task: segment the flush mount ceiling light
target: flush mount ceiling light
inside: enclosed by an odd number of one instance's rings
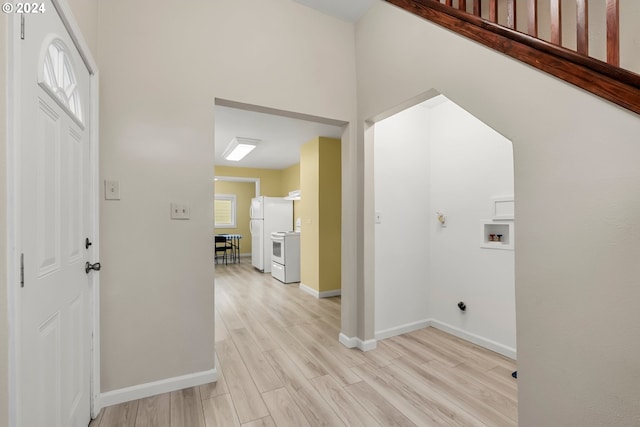
[[[261,140],[239,137],[234,137],[229,144],[225,150],[223,154],[223,158],[230,161],[239,161],[242,159],[254,149]]]

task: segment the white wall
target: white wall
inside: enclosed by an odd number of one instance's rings
[[[429,212],[428,221],[431,228],[430,265],[430,295],[431,317],[443,326],[451,327],[463,334],[470,334],[484,345],[497,344],[491,348],[513,357],[516,346],[514,251],[481,248],[484,221],[492,219],[490,198],[513,195],[513,154],[512,143],[451,101],[430,109],[429,121],[431,153],[430,159],[431,183],[430,191],[432,212]],[[435,211],[445,212],[447,223],[444,229],[435,219]],[[456,305],[460,300],[467,304],[467,312],[461,312]]]
[[[356,26],[359,120],[367,120],[399,106],[433,87],[513,142],[517,229],[516,286],[519,413],[520,427],[548,426],[583,427],[610,425],[638,425],[640,414],[640,365],[640,342],[637,338],[640,262],[640,199],[640,143],[640,117],[538,71],[383,2],[378,2]],[[362,209],[373,213],[373,170],[363,169],[364,189]],[[375,259],[365,252],[364,277],[373,276]],[[371,144],[363,144],[365,165],[373,153]],[[372,293],[373,282],[365,282],[361,294]],[[375,233],[373,223],[365,224],[364,235]],[[365,321],[374,323],[365,306],[363,310]]]
[[[377,123],[375,127],[375,151],[374,155],[376,211],[381,213],[382,222],[376,225],[375,300],[375,317],[376,337],[380,338],[425,325],[431,321],[436,325],[491,347],[511,356],[515,354],[514,252],[481,248],[483,220],[492,219],[490,198],[513,194],[513,156],[510,142],[461,108],[445,98],[444,104],[435,100],[412,107]],[[446,213],[447,227],[441,227],[437,220],[436,211]],[[462,300],[469,307],[464,314],[458,309],[457,303]]]
[[[430,231],[429,214],[431,210],[429,200],[429,153],[427,117],[429,112],[424,107],[415,106],[375,124],[374,136],[375,152],[374,158],[376,211],[380,213],[380,222],[375,228],[375,329],[377,338],[395,335],[429,318],[429,280],[430,262],[429,253]]]
[[[98,54],[98,0],[67,0],[67,2],[79,27],[83,37],[91,52],[95,60]]]
[[[218,98],[351,122],[355,115],[355,71],[353,25],[327,16],[289,0],[190,1],[172,2],[114,0],[99,3],[99,63],[101,70],[101,178],[120,180],[121,200],[101,203],[102,369],[102,391],[106,392],[213,368],[214,335],[214,278],[212,244],[214,99]],[[170,221],[169,202],[188,203],[191,208],[191,221]]]

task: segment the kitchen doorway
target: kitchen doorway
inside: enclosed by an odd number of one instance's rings
[[[301,282],[295,285],[318,298],[340,295],[340,267],[331,270],[338,273],[338,288],[325,293],[321,286],[305,278],[305,264],[308,272],[309,257],[319,258],[318,250],[325,250],[318,244],[304,245],[311,239],[323,238],[322,232],[314,234],[310,230],[318,224],[317,216],[308,213],[317,205],[317,189],[305,192],[304,187],[310,172],[304,161],[304,149],[311,144],[322,148],[322,155],[326,156],[326,147],[331,147],[334,163],[331,173],[333,179],[330,184],[336,186],[337,202],[337,213],[332,216],[338,220],[331,234],[334,238],[341,235],[340,221],[341,213],[340,207],[341,189],[340,185],[341,169],[340,155],[344,149],[343,136],[347,134],[347,122],[220,99],[216,99],[215,116],[215,175],[221,184],[256,182],[255,195],[280,198],[287,197],[293,200],[293,213],[292,224],[289,231],[301,225]],[[224,158],[224,153],[234,138],[238,140],[249,138],[256,147],[241,161],[233,161]],[[241,241],[245,257],[251,253],[251,237],[244,235]],[[246,220],[239,218],[245,213],[238,211],[238,223]],[[319,176],[325,171],[314,172]],[[238,198],[237,203],[239,207],[242,201]],[[304,248],[315,247],[312,251]],[[214,198],[218,192],[214,190]]]

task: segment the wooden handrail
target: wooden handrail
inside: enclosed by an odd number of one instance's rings
[[[521,61],[590,92],[640,115],[640,75],[607,63],[500,25],[475,15],[441,3],[436,0],[384,0],[390,3],[457,33]],[[606,0],[611,7],[608,11],[613,16],[618,10],[617,6],[618,0]],[[533,13],[529,7],[529,17]],[[476,5],[474,0],[474,11]]]

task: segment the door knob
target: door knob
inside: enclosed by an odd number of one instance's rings
[[[101,267],[101,265],[99,262],[92,264],[88,262],[86,262],[85,267],[85,272],[88,274],[91,270],[100,271]]]

